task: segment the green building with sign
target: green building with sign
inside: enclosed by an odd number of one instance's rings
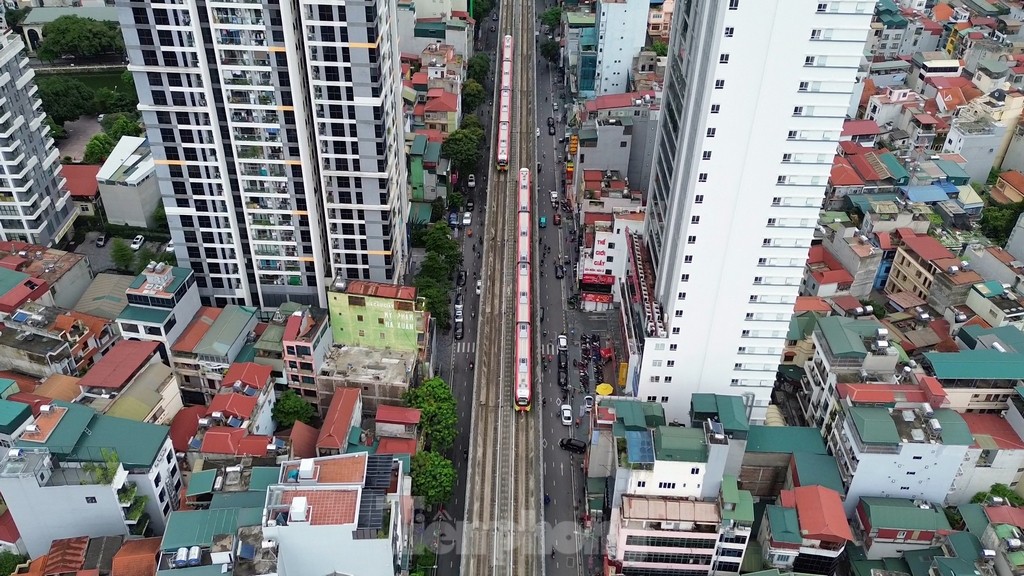
[[[423,358],[427,343],[427,335],[430,317],[425,308],[425,300],[416,296],[416,287],[358,281],[339,281],[327,295],[331,327],[335,345],[364,347],[374,349],[388,349],[418,353],[419,357]]]

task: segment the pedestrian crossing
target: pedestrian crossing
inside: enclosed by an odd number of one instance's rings
[[[476,341],[458,341],[454,343],[454,352],[457,354],[473,354],[476,350]],[[552,344],[545,344],[541,346],[541,355],[554,355],[556,352],[556,344],[550,343]]]
[[[545,344],[541,346],[541,353],[544,355],[554,355],[556,351],[556,344]]]

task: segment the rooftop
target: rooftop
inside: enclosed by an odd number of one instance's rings
[[[67,179],[67,187],[73,199],[78,200],[91,200],[96,198],[98,191],[96,176],[100,169],[100,165],[74,164],[64,164],[60,173]]]
[[[358,388],[344,388],[338,387],[335,391],[318,437],[316,445],[317,449],[332,449],[344,452],[348,445],[349,433],[354,421],[359,416],[354,413],[360,401],[361,393]]]
[[[261,521],[262,508],[228,508],[221,509],[177,511],[169,516],[161,544],[161,550],[165,552],[176,551],[180,548],[193,546],[210,547],[214,542],[216,536],[227,534],[233,535],[242,526],[260,525]]]
[[[132,305],[127,305],[120,313],[117,317],[117,321],[128,322],[142,322],[148,324],[163,325],[166,320],[172,311],[169,309],[164,309]]]
[[[746,447],[747,452],[766,453],[785,453],[806,452],[816,454],[827,454],[819,429],[808,427],[797,427],[751,426]]]
[[[174,343],[171,350],[176,353],[192,353],[196,346],[205,336],[220,315],[223,309],[205,306],[202,306],[186,328]]]
[[[44,382],[35,390],[35,394],[56,400],[63,400],[69,402],[73,402],[81,396],[82,391],[79,385],[80,378],[69,376],[63,374],[55,373],[46,378]]]
[[[687,462],[707,462],[708,454],[708,448],[704,430],[697,428],[693,428],[666,426],[660,426],[654,430],[654,447],[656,458],[664,461]]]
[[[147,365],[158,351],[159,343],[154,341],[120,340],[97,362],[93,365],[79,381],[79,386],[87,390],[91,388],[104,389],[120,389],[128,385],[141,369]]]
[[[97,172],[96,179],[105,184],[113,184],[135,186],[154,172],[155,163],[146,139],[142,137],[123,136],[110,153],[106,161]]]
[[[815,454],[807,452],[794,452],[793,457],[793,481],[795,486],[822,486],[834,491],[840,495],[845,495],[845,488],[841,478],[836,460],[833,456],[825,454]]]
[[[355,523],[358,499],[359,494],[357,490],[345,487],[340,488],[307,490],[290,490],[281,492],[279,504],[292,510],[297,499],[303,499],[307,507],[304,514],[311,525],[346,525]],[[290,520],[296,520],[293,513]]]
[[[32,414],[30,407],[26,404],[4,399],[0,399],[0,433],[10,435],[18,429]]]
[[[376,423],[400,424],[405,425],[418,425],[421,420],[421,410],[413,408],[384,405],[383,404],[378,406],[375,418]]]
[[[340,280],[336,280],[333,286],[334,291],[342,292],[351,295],[403,300],[411,301],[416,299],[416,287],[358,280],[352,281]]]
[[[950,526],[941,507],[913,500],[872,497],[863,497],[860,504],[865,510],[868,522],[872,529],[892,528],[902,530],[943,531],[950,531]]]
[[[293,312],[287,320],[282,339],[289,342],[313,342],[328,323],[329,316],[327,311],[316,307],[306,306],[301,309]]]
[[[215,321],[193,350],[194,354],[221,357],[226,357],[230,351],[231,346],[245,333],[249,324],[256,315],[258,309],[234,305],[225,306]]]
[[[52,284],[57,282],[68,271],[86,258],[82,254],[15,241],[1,241],[0,246],[0,266],[26,274],[32,277],[44,280]]]
[[[263,390],[267,385],[271,378],[272,370],[270,367],[250,362],[237,362],[230,365],[224,376],[222,385],[226,387],[234,386],[237,389],[241,387],[248,388],[255,390]]]
[[[111,576],[151,576],[156,573],[157,565],[157,555],[160,549],[161,537],[132,540],[130,539],[124,542],[113,558]]]
[[[78,311],[110,320],[115,320],[127,305],[126,290],[130,287],[133,281],[133,277],[114,274],[102,273],[94,275],[96,276],[73,308]]]
[[[840,494],[833,490],[820,486],[800,486],[792,490],[800,526],[800,532],[802,536],[809,539],[840,543],[850,541],[854,539],[847,520]]]
[[[169,298],[193,275],[192,269],[188,268],[168,266],[162,263],[152,263],[146,267],[143,273],[136,276],[126,292],[131,294]]]
[[[416,363],[417,355],[416,351],[380,350],[350,346],[332,347],[320,371],[323,376],[342,375],[347,382],[377,382],[406,384],[410,379],[412,370]]]
[[[1008,421],[999,415],[995,414],[961,413],[962,417],[975,440],[975,446],[984,449],[1013,450],[1024,450],[1024,442]]]
[[[63,16],[77,16],[83,18],[89,18],[103,22],[118,23],[117,9],[113,7],[82,7],[50,7],[34,9],[32,11],[22,24],[26,26],[44,25],[53,21]]]
[[[621,509],[622,518],[630,520],[648,520],[672,522],[693,522],[699,524],[718,525],[721,521],[720,511],[717,502],[708,502],[659,497],[648,497],[633,495],[623,495]]]
[[[365,453],[356,453],[322,457],[311,459],[314,467],[313,478],[317,484],[362,484],[366,476],[367,463],[370,456]],[[282,465],[280,482],[287,482],[299,470],[301,461],[293,460]]]
[[[974,440],[962,416],[957,412],[947,409],[934,410],[932,416],[928,416],[919,410],[892,410],[885,408],[869,406],[853,406],[848,409],[851,424],[864,444],[881,444],[926,443],[930,440],[935,440],[947,445],[974,445]]]
[[[747,432],[749,428],[742,397],[738,396],[719,394],[698,393],[691,396],[691,410],[694,417],[700,416],[715,417],[728,433]]]
[[[162,394],[164,387],[174,380],[175,376],[172,370],[164,364],[159,362],[150,364],[142,370],[128,389],[121,392],[109,405],[105,412],[107,415],[141,422],[145,420],[163,400]]]

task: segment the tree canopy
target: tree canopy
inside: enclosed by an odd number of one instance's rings
[[[39,90],[39,96],[42,102],[43,108],[56,124],[61,125],[68,121],[76,120],[81,116],[92,112],[93,106],[93,91],[76,79],[57,75],[38,79],[37,83]]]
[[[473,80],[482,85],[486,83],[487,77],[490,71],[490,60],[487,54],[481,52],[476,54],[468,60],[468,77]]]
[[[116,145],[116,141],[109,135],[101,132],[93,137],[87,144],[85,148],[83,161],[87,164],[101,164],[107,159]]]
[[[650,50],[656,53],[660,57],[667,56],[668,51],[668,47],[667,43],[659,41],[654,41],[651,46]]]
[[[311,421],[314,415],[314,408],[291,389],[282,393],[276,402],[272,411],[272,417],[277,424],[282,427],[292,427],[297,420],[307,424]]]
[[[462,129],[458,129],[447,136],[442,145],[442,154],[451,160],[460,173],[472,173],[480,162],[482,155],[481,147],[482,143],[480,138],[468,131]]]
[[[118,270],[126,271],[131,270],[134,262],[135,256],[127,242],[121,238],[113,238],[111,245],[111,261]]]
[[[976,493],[971,499],[971,503],[984,503],[988,501],[993,497],[1001,498],[1007,503],[1016,507],[1024,506],[1024,499],[1013,490],[1004,484],[997,483],[992,485],[988,491]]]
[[[1004,246],[1018,218],[1024,211],[1024,202],[1005,205],[989,205],[984,208],[979,222],[981,231],[984,235],[997,244]]]
[[[559,44],[551,40],[546,40],[541,44],[540,49],[542,55],[548,60],[552,62],[556,61],[560,53],[560,49]]]
[[[27,561],[28,557],[15,554],[8,551],[0,552],[0,576],[8,576],[14,573],[15,569],[21,564]]]
[[[439,452],[443,452],[451,448],[457,432],[457,421],[456,402],[447,383],[440,378],[435,377],[425,381],[418,386],[408,390],[405,395],[406,402],[411,406],[421,410],[421,425],[430,449]]]
[[[116,144],[123,136],[139,136],[143,133],[143,129],[137,120],[125,115],[120,115],[118,119],[105,131]]]
[[[556,28],[561,25],[562,9],[558,7],[552,7],[543,12],[540,17],[541,23],[551,28]]]
[[[423,498],[424,502],[432,507],[448,502],[454,489],[456,477],[455,469],[451,461],[435,451],[421,451],[414,455],[411,463],[412,491],[413,495]]]
[[[51,61],[66,56],[90,58],[106,54],[124,53],[123,38],[116,22],[104,22],[72,15],[62,16],[43,26],[43,40],[36,51],[41,59]]]
[[[471,113],[477,109],[486,99],[486,92],[482,85],[472,78],[466,81],[462,88],[462,100],[464,112]]]

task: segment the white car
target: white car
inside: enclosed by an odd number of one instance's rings
[[[594,403],[594,399],[591,395],[586,395],[583,400],[585,409],[588,413],[592,410]]]
[[[482,280],[478,280],[476,284],[476,294],[479,295],[481,294],[481,290]]]
[[[568,342],[566,334],[560,334],[557,338],[557,349],[560,351],[567,351],[568,347]]]
[[[536,137],[539,138],[540,134],[540,130],[538,127],[536,130]]]
[[[173,253],[175,249],[175,244],[173,240],[170,240],[165,246],[165,252],[169,253]]]
[[[560,409],[560,415],[562,424],[570,427],[573,423],[572,407],[567,404],[563,404]]]
[[[141,249],[145,242],[145,237],[142,235],[137,235],[133,240],[130,245],[131,250],[136,251]]]
[[[467,185],[470,189],[475,188],[476,184],[475,174],[470,174],[467,179]]]
[[[470,212],[465,212],[463,215],[462,221],[462,225],[465,226],[470,226],[472,223],[472,213]]]

